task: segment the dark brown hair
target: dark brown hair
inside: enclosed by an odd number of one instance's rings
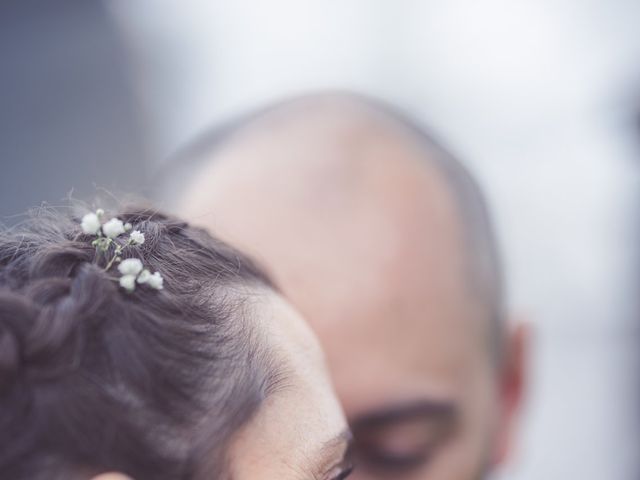
[[[224,477],[225,449],[232,434],[250,419],[281,375],[250,314],[250,300],[273,287],[265,274],[238,251],[182,221],[155,212],[129,209],[115,215],[145,234],[145,244],[124,249],[123,257],[139,258],[148,269],[162,272],[166,285],[160,292],[142,285],[129,294],[117,285],[117,271],[104,271],[106,259],[90,244],[94,237],[81,233],[78,217],[45,209],[19,226],[0,233],[0,479],[25,480],[82,478],[106,471],[120,471],[137,479],[169,480]]]

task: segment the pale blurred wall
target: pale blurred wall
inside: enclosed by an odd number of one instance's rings
[[[630,95],[640,82],[640,2],[619,0],[437,1],[330,0],[220,1],[118,0],[109,4],[131,50],[138,90],[146,108],[150,143],[156,158],[163,158],[202,129],[259,104],[314,88],[339,87],[370,93],[399,104],[435,128],[470,166],[485,186],[495,212],[506,261],[511,305],[534,323],[534,346],[530,395],[519,449],[503,477],[519,480],[563,479],[600,480],[637,479],[640,474],[637,353],[640,325],[632,307],[637,295],[635,260],[639,154],[632,136]]]
[[[129,80],[123,46],[103,3],[98,1],[56,0],[45,2],[37,0],[1,0],[0,5],[0,224],[15,224],[25,211],[44,202],[59,205],[71,194],[76,198],[87,198],[96,194],[96,186],[108,188],[114,192],[134,190],[144,175],[147,157],[142,126],[136,99]]]

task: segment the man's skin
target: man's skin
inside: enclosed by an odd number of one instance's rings
[[[246,122],[212,151],[204,153],[204,165],[186,188],[179,212],[256,257],[270,269],[283,292],[309,321],[323,345],[337,391],[355,436],[356,471],[352,479],[437,480],[475,480],[484,478],[510,451],[517,412],[522,396],[524,334],[522,328],[495,327],[495,315],[501,308],[486,297],[486,292],[470,279],[469,233],[463,222],[462,208],[440,168],[431,159],[440,153],[422,142],[400,122],[363,100],[345,94],[313,96],[287,103]]]

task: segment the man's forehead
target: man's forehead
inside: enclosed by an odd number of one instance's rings
[[[434,301],[421,303],[410,297],[399,298],[394,302],[390,295],[386,298],[359,298],[343,299],[344,311],[334,303],[332,308],[323,309],[320,302],[308,305],[306,316],[318,335],[324,348],[339,391],[343,392],[351,389],[379,394],[381,385],[388,391],[403,391],[408,386],[423,386],[427,377],[430,388],[440,389],[450,386],[450,381],[457,379],[466,371],[470,361],[477,360],[478,353],[483,351],[481,342],[476,341],[481,329],[481,322],[473,322],[463,303],[434,297]]]
[[[244,143],[220,152],[219,158],[199,177],[185,203],[192,218],[256,257],[270,269],[285,293],[311,321],[348,318],[353,315],[363,314],[362,309],[385,309],[410,308],[421,311],[425,306],[449,300],[456,289],[461,290],[463,271],[461,237],[455,204],[439,172],[420,157],[426,155],[417,146],[394,134],[388,137],[367,138],[368,144],[350,148],[348,144],[321,146],[306,153],[277,144],[272,151],[262,148],[268,143],[264,138],[255,145]]]
[[[286,295],[298,308],[320,336],[331,361],[344,350],[355,356],[357,340],[370,349],[377,349],[382,355],[393,355],[398,359],[404,355],[426,357],[424,353],[426,337],[440,339],[430,351],[435,357],[450,338],[464,336],[466,308],[460,241],[453,205],[446,196],[434,191],[438,184],[423,167],[410,163],[405,169],[391,168],[385,171],[381,162],[367,170],[370,177],[357,187],[362,191],[335,192],[328,189],[312,208],[297,195],[300,184],[288,189],[286,182],[295,182],[295,176],[287,175],[285,184],[276,188],[262,178],[249,176],[243,181],[239,173],[224,180],[230,166],[220,163],[210,176],[221,181],[221,189],[210,189],[209,216],[200,218],[220,235],[256,257],[269,268]],[[404,346],[397,353],[382,348],[387,344]],[[353,183],[337,184],[339,188],[353,187]],[[407,358],[404,364],[414,362],[414,358]]]
[[[354,251],[363,253],[363,247],[369,246],[379,252],[378,258],[382,260],[398,251],[416,254],[438,250],[439,244],[455,246],[458,227],[458,218],[454,202],[439,173],[418,157],[421,153],[408,145],[403,152],[393,143],[373,141],[364,151],[355,152],[346,148],[332,156],[330,146],[325,157],[321,151],[293,152],[281,146],[274,152],[242,146],[222,152],[197,179],[183,203],[190,216],[255,251],[268,262],[278,249],[303,248],[317,255],[331,253],[336,257],[352,257]],[[375,263],[376,257],[367,259]]]

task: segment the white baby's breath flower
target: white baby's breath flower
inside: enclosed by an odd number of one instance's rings
[[[163,288],[163,278],[159,272],[154,272],[149,278],[146,283],[152,288],[158,290],[164,289]]]
[[[85,234],[96,235],[100,229],[101,225],[98,216],[94,213],[88,213],[82,217],[81,226],[82,230]]]
[[[141,284],[143,284],[147,283],[152,275],[149,270],[145,269],[140,272],[140,273],[137,278],[137,282]]]
[[[159,272],[154,272],[156,273],[151,274],[149,270],[144,269],[137,278],[137,282],[141,284],[146,284],[153,288],[157,290],[163,289],[163,278]]]
[[[135,275],[130,275],[126,274],[128,275],[124,275],[119,279],[119,283],[121,287],[130,292],[134,291],[135,287],[136,277]]]
[[[118,270],[121,274],[125,276],[130,275],[134,276],[134,280],[137,275],[144,269],[142,263],[139,259],[132,258],[126,259],[121,261],[118,265]]]
[[[136,283],[145,284],[156,290],[163,290],[164,279],[159,272],[152,273],[143,267],[142,261],[136,258],[122,259],[122,250],[130,246],[141,245],[145,243],[145,236],[140,230],[134,230],[131,223],[124,223],[119,219],[114,217],[102,225],[101,219],[104,215],[104,210],[99,209],[94,212],[84,215],[81,220],[81,229],[86,234],[91,234],[96,236],[91,243],[101,255],[107,255],[105,270],[108,271],[115,263],[121,276],[118,280],[120,286],[129,292],[133,292],[136,287]],[[126,232],[130,232],[128,242],[117,242],[113,240]]]
[[[145,237],[143,233],[142,234],[139,230],[135,230],[131,232],[130,237],[131,243],[135,245],[142,245],[145,241]]]
[[[105,236],[109,238],[115,238],[121,234],[125,232],[124,226],[122,221],[116,218],[113,218],[107,222],[102,226],[102,230]]]

